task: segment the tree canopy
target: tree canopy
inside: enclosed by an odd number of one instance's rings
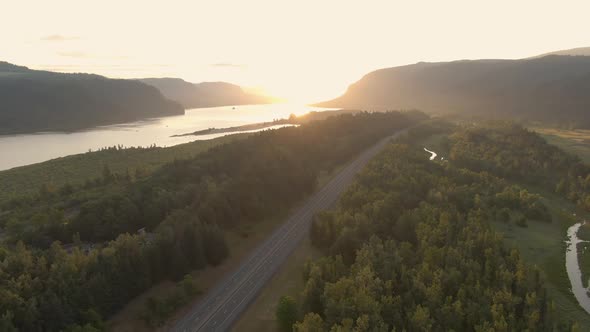
[[[314,190],[321,172],[335,168],[382,138],[425,118],[423,114],[391,112],[375,114],[367,113],[338,116],[292,128],[261,132],[245,139],[214,147],[191,158],[174,161],[149,174],[141,176],[117,173],[105,165],[101,176],[84,184],[57,190],[48,186],[42,187],[38,194],[4,204],[0,213],[0,224],[6,236],[0,255],[0,325],[7,330],[14,329],[25,331],[75,331],[101,327],[101,320],[110,316],[132,299],[162,280],[180,280],[190,271],[220,264],[230,253],[224,234],[225,230],[269,219],[287,210]],[[152,308],[162,316],[167,312],[154,299]]]
[[[499,123],[472,127],[447,127],[452,133],[442,140],[450,153],[450,160],[430,160],[417,142],[426,135],[445,131],[436,125],[418,127],[399,143],[392,144],[367,167],[342,197],[338,209],[315,215],[310,233],[312,244],[323,250],[325,256],[306,265],[304,273],[305,283],[301,293],[299,322],[293,325],[295,331],[567,331],[577,329],[576,323],[562,320],[556,315],[539,270],[525,261],[517,250],[505,246],[501,235],[493,230],[490,223],[499,221],[526,227],[526,222],[552,222],[552,217],[540,196],[528,191],[519,184],[539,180],[549,191],[562,176],[583,171],[575,164],[576,159],[547,144],[533,133],[512,124]],[[587,190],[578,195],[587,195]]]

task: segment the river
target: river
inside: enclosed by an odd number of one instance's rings
[[[0,170],[41,162],[51,159],[116,145],[131,146],[148,146],[154,144],[158,146],[171,146],[196,140],[209,139],[226,135],[222,133],[200,136],[170,137],[213,127],[222,128],[269,121],[282,118],[288,118],[290,114],[300,115],[312,111],[321,111],[326,109],[294,104],[268,104],[266,105],[246,105],[191,109],[187,110],[184,115],[165,117],[146,120],[123,124],[97,127],[87,130],[69,133],[59,132],[50,132],[16,135],[0,135]]]
[[[590,297],[588,294],[589,289],[584,287],[582,278],[582,274],[579,266],[578,255],[578,249],[577,244],[583,242],[577,235],[579,229],[584,223],[580,222],[568,228],[567,233],[568,240],[566,241],[567,245],[566,254],[566,270],[571,283],[572,291],[579,304],[586,312],[590,313]]]
[[[424,149],[425,151],[430,153],[431,154],[430,159],[430,160],[434,160],[437,156],[437,155],[438,154],[433,151],[429,150],[425,148]]]

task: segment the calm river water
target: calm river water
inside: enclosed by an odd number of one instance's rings
[[[578,255],[578,250],[577,243],[584,242],[577,237],[577,233],[579,229],[584,223],[577,223],[569,228],[567,232],[568,239],[566,242],[568,246],[566,250],[566,269],[572,288],[571,288],[574,295],[582,308],[590,314],[590,298],[588,293],[589,289],[585,287],[582,278],[582,274],[579,266]]]
[[[200,136],[170,137],[173,135],[182,134],[213,127],[218,128],[229,127],[253,123],[270,121],[274,119],[287,118],[292,113],[298,115],[313,111],[320,111],[324,109],[301,105],[285,104],[271,104],[269,105],[245,105],[195,109],[187,110],[184,115],[159,118],[117,125],[99,127],[88,130],[70,133],[56,132],[49,132],[30,134],[0,136],[0,170],[36,163],[59,157],[86,152],[90,149],[95,150],[104,147],[116,145],[131,146],[148,146],[154,144],[158,146],[170,146],[197,140],[209,139],[225,135],[219,134]]]

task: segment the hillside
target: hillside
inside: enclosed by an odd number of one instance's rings
[[[537,57],[541,57],[549,55],[559,55],[580,56],[590,56],[590,47],[580,47],[578,48],[568,49],[546,53],[539,56]]]
[[[70,74],[31,70],[26,67],[17,66],[4,62],[0,62],[0,134],[22,133],[44,131],[72,131],[102,125],[121,123],[154,117],[183,114],[184,110],[180,105],[164,98],[158,90],[141,82],[119,79],[110,79],[102,76],[87,74]]]
[[[588,114],[590,107],[590,57],[561,56],[553,55],[540,58],[516,60],[482,60],[429,63],[419,63],[412,65],[383,69],[372,72],[350,86],[344,95],[333,100],[321,103],[318,106],[371,109],[420,109],[428,112],[441,113],[455,113],[480,116],[549,122],[582,127],[590,127],[590,118]]]
[[[160,90],[163,95],[170,99],[178,102],[186,108],[194,108],[211,107],[232,105],[261,104],[274,102],[271,98],[264,96],[247,93],[239,86],[224,82],[212,82],[192,83],[176,78],[147,78],[138,80],[153,86]]]

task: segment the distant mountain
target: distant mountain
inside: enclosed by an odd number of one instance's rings
[[[275,101],[272,98],[245,92],[240,86],[224,82],[214,82],[192,83],[176,78],[148,78],[139,80],[142,82],[151,85],[159,89],[163,95],[170,99],[178,102],[186,108],[193,108],[223,106],[231,105],[260,104],[271,103]]]
[[[318,106],[369,109],[418,109],[429,112],[442,113],[456,113],[489,117],[552,122],[590,128],[590,57],[578,56],[562,56],[552,55],[539,58],[516,60],[483,60],[430,63],[424,63],[378,70],[365,75],[362,79],[350,86],[344,95],[333,100],[318,104]]]
[[[580,56],[590,56],[590,47],[579,47],[581,48],[576,48],[546,53],[539,56],[537,57],[543,57],[549,55],[559,55]]]
[[[184,110],[181,105],[167,99],[155,88],[137,81],[118,79],[110,79],[101,76],[88,74],[68,74],[34,70],[0,61],[0,134],[19,133],[43,131],[72,131],[102,125],[121,123],[154,117],[183,114]]]

